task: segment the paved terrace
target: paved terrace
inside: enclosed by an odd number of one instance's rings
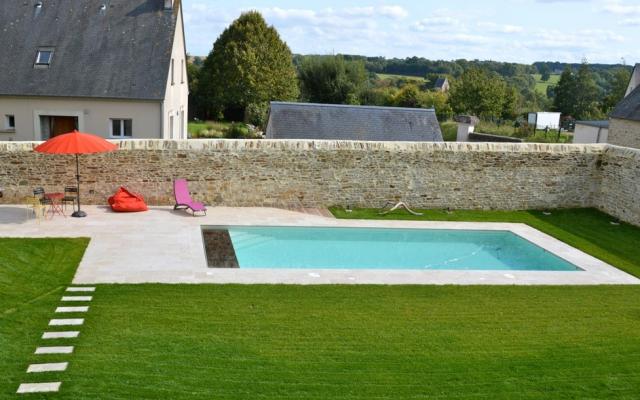
[[[106,207],[88,205],[85,209],[89,215],[86,219],[56,217],[39,223],[35,219],[29,218],[24,206],[0,205],[0,237],[90,237],[91,241],[74,279],[74,284],[147,283],[197,284],[207,283],[274,284],[466,284],[549,285],[640,284],[640,280],[524,224],[402,221],[364,221],[342,220],[271,208],[211,208],[207,217],[193,217],[183,212],[175,212],[169,207],[152,207],[149,212],[132,214],[115,214]],[[324,226],[510,230],[570,261],[585,270],[576,272],[534,271],[453,271],[375,270],[213,269],[207,267],[201,229],[204,225]]]

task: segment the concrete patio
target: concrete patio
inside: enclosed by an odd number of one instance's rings
[[[170,207],[152,207],[148,213],[117,214],[102,206],[86,206],[88,217],[84,219],[56,217],[39,223],[28,215],[26,208],[20,205],[0,205],[0,237],[89,237],[91,241],[73,281],[76,284],[145,283],[198,284],[206,283],[217,284],[234,283],[249,284],[434,284],[563,285],[630,284],[640,284],[640,280],[524,224],[493,223],[339,220],[322,216],[271,208],[211,208],[206,217],[193,217],[182,211],[175,211]],[[569,272],[541,271],[457,271],[391,270],[213,269],[207,267],[201,229],[205,225],[318,226],[509,230],[579,266],[585,271]]]

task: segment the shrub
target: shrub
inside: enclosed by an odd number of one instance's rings
[[[247,138],[250,132],[248,127],[243,123],[232,123],[224,132],[224,137],[228,139],[234,139]]]

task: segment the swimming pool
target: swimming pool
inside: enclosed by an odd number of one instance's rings
[[[207,246],[207,251],[223,251],[225,262],[231,260],[231,266],[243,269],[361,269],[384,270],[509,270],[532,271],[582,271],[577,266],[547,251],[510,231],[490,230],[406,229],[378,228],[289,227],[237,227],[209,228],[204,232],[221,232],[214,250]],[[225,247],[219,244],[227,242],[227,251],[221,250]]]

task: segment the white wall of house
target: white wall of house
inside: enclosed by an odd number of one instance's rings
[[[187,68],[186,51],[182,17],[180,16],[177,20],[172,52],[166,90],[165,99],[163,106],[163,139],[186,139],[188,135],[187,131],[188,115],[188,98],[189,92],[187,74]]]
[[[640,64],[636,64],[633,70],[630,81],[628,85],[627,90],[625,94],[625,97],[629,95],[637,86],[640,86]]]
[[[77,117],[79,130],[98,135],[107,138],[111,138],[112,119],[124,120],[130,118],[132,126],[132,138],[143,139],[160,138],[161,126],[161,103],[150,101],[110,100],[98,99],[65,98],[43,97],[10,97],[2,96],[0,100],[0,140],[29,141],[43,139],[41,135],[40,116],[64,116]],[[12,132],[4,128],[6,115],[14,116],[15,128]]]
[[[573,143],[576,144],[603,143],[607,143],[608,139],[608,128],[604,128],[576,123],[574,132],[573,137]]]

